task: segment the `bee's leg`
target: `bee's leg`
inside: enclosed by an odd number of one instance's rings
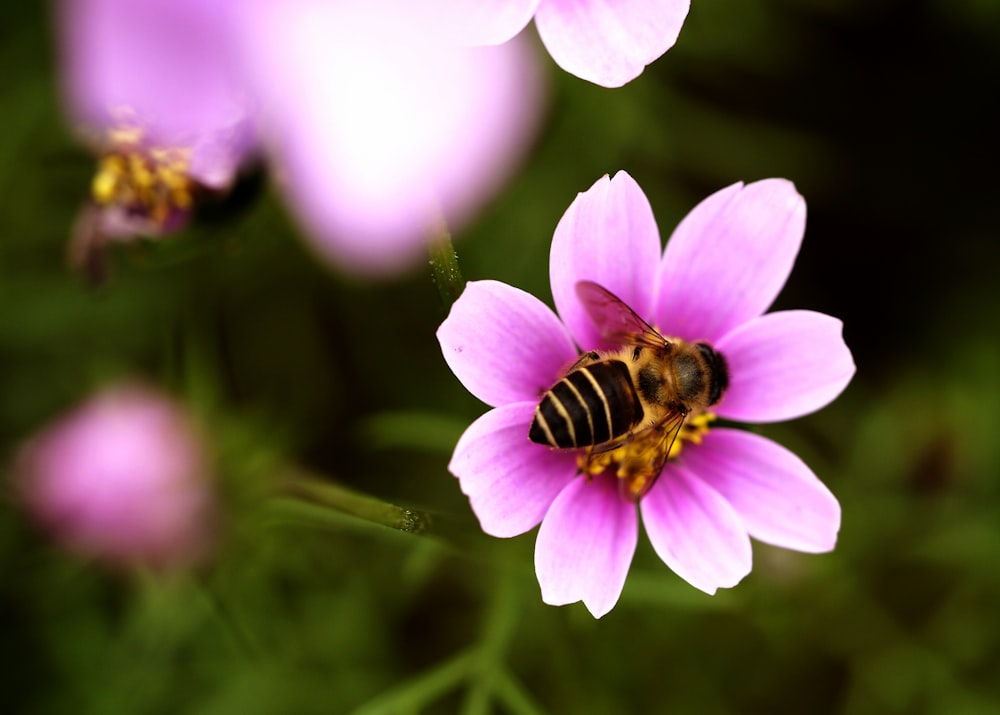
[[[596,351],[590,351],[581,355],[565,372],[566,373],[572,372],[573,370],[600,360],[600,354]]]

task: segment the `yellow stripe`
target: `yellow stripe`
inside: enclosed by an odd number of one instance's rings
[[[594,429],[591,412],[582,395],[568,379],[564,378],[562,381],[566,383],[577,399],[586,414],[591,435],[591,443],[593,443]],[[575,435],[574,433],[574,444],[576,444]],[[588,372],[585,369],[584,372]]]
[[[588,369],[581,370],[590,381],[601,400],[604,406],[607,423],[609,438],[615,438],[610,407],[603,389]],[[592,435],[594,434],[592,423]]]
[[[578,446],[574,426],[565,407],[559,398],[550,390],[549,394],[554,405],[561,416],[562,416],[568,427],[569,433],[574,447]],[[565,378],[559,382],[567,382]]]
[[[535,421],[539,423],[546,436],[549,444],[553,447],[557,447],[559,446],[556,442],[548,424],[543,415],[541,409],[540,403],[536,408],[535,417]]]

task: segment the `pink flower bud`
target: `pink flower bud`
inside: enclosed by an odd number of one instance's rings
[[[206,476],[204,448],[188,419],[175,403],[149,388],[134,384],[121,384],[102,391],[31,439],[16,456],[15,471],[18,487],[32,515],[71,551],[116,565],[135,564],[163,568],[190,565],[206,553],[212,533],[213,498]]]

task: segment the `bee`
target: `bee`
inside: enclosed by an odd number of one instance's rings
[[[637,503],[655,483],[689,414],[700,412],[718,403],[730,382],[725,358],[707,343],[665,338],[615,295],[592,281],[581,281],[576,284],[577,295],[604,339],[621,347],[606,351],[593,351],[583,354],[554,386],[541,395],[529,432],[530,441],[561,450],[585,450],[580,461],[584,474],[600,473],[609,462],[608,453],[617,450],[614,459],[623,496]]]

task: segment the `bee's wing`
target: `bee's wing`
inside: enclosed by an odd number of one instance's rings
[[[640,431],[628,433],[620,438],[591,448],[587,457],[588,461],[596,456],[626,445],[630,446],[617,468],[617,476],[622,497],[637,503],[650,489],[659,477],[669,457],[673,446],[685,421],[686,416],[683,412],[674,410],[665,415],[660,421]]]
[[[604,339],[617,344],[630,344],[661,348],[670,343],[656,330],[634,312],[631,308],[615,295],[595,282],[584,280],[576,283],[576,293],[588,314]]]
[[[619,486],[622,496],[633,502],[638,502],[650,490],[657,480],[670,456],[674,444],[687,416],[680,412],[671,412],[662,420],[635,437],[648,443],[629,461],[633,468],[620,477]]]

